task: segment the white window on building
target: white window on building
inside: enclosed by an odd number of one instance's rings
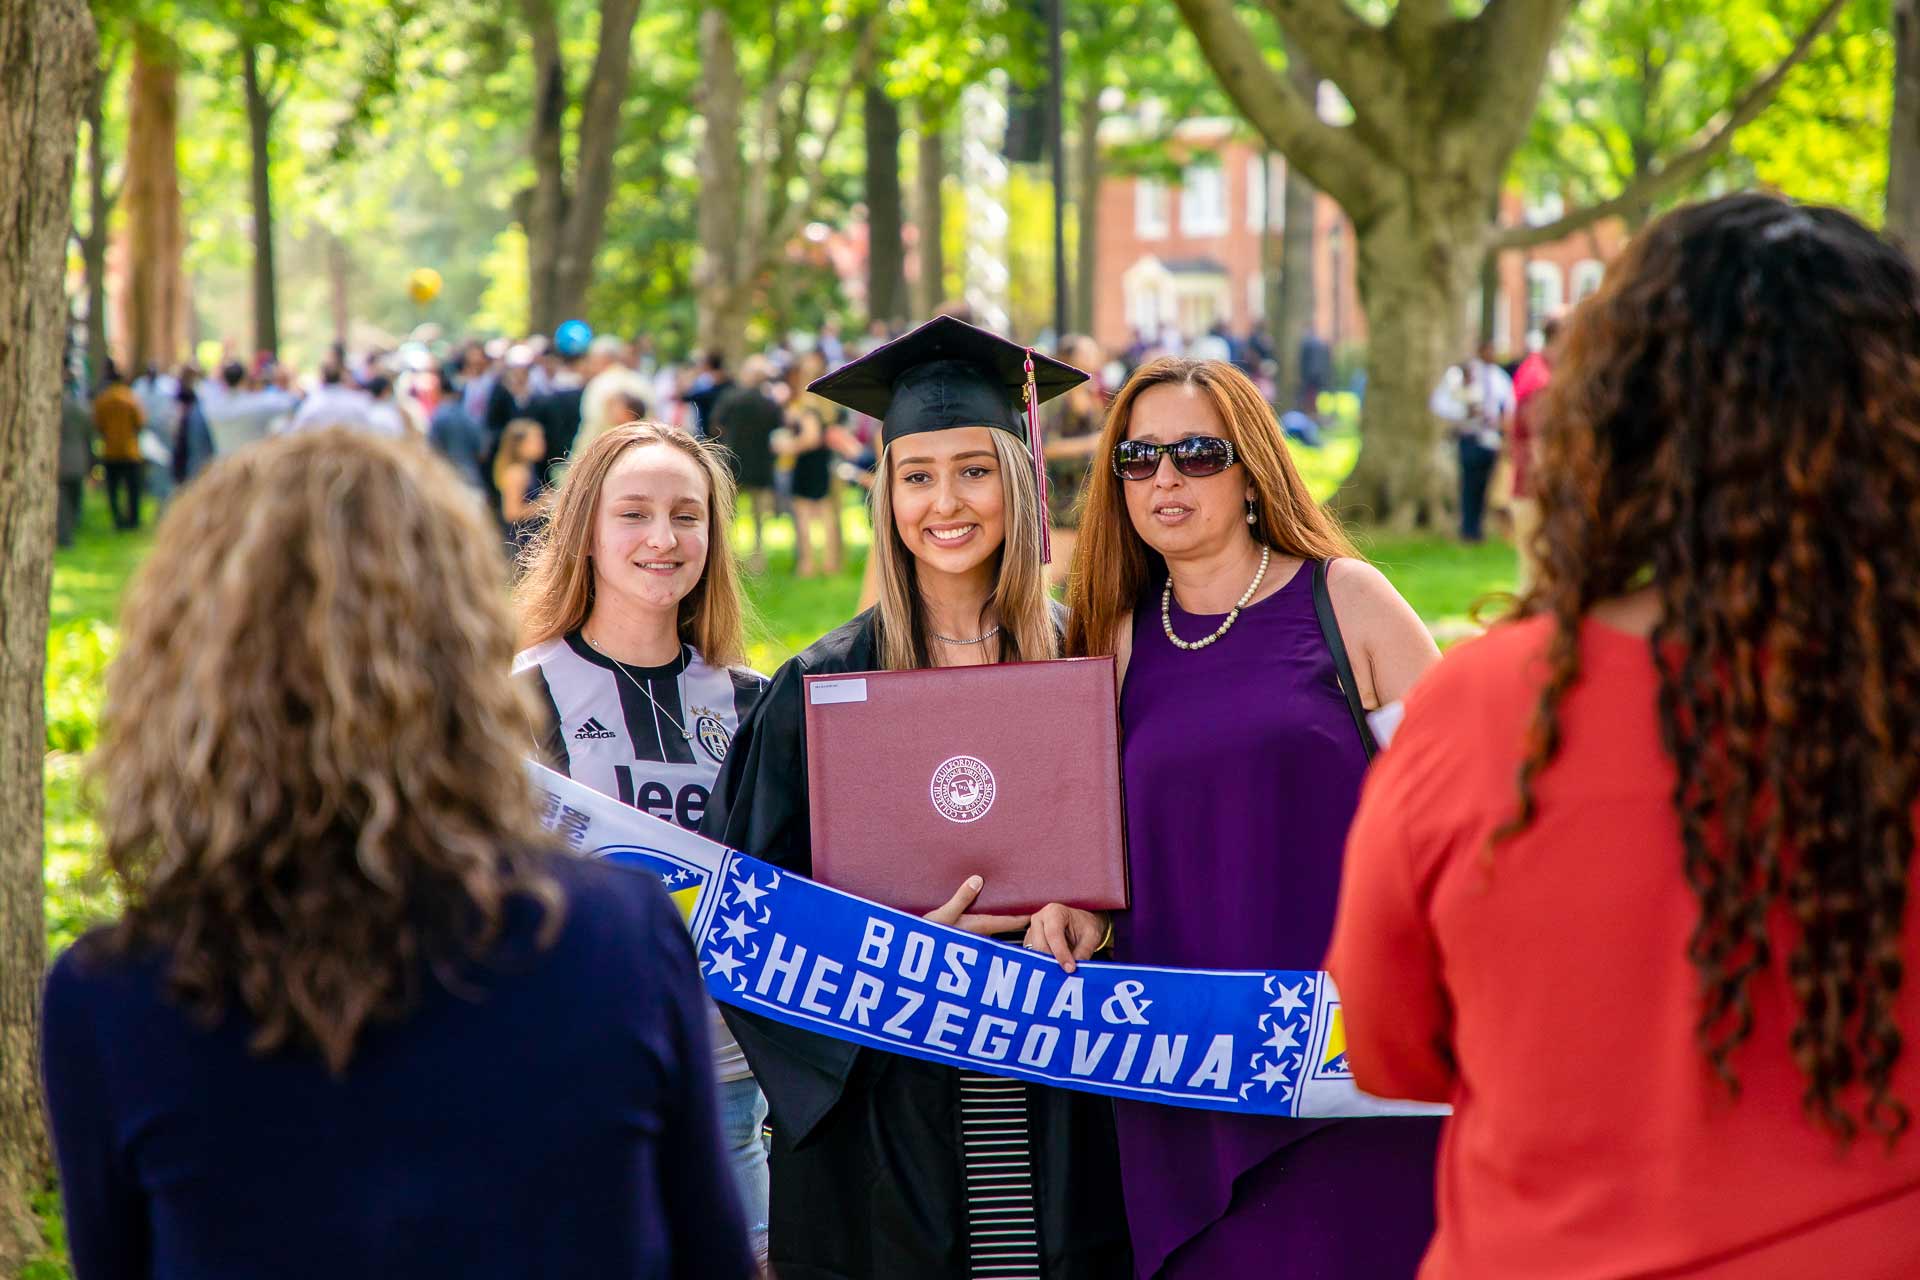
[[[1285,204],[1284,163],[1279,156],[1262,153],[1249,156],[1246,163],[1247,229],[1256,232],[1284,230]]]
[[[1128,326],[1149,340],[1174,326],[1177,312],[1175,303],[1173,278],[1157,258],[1147,254],[1122,272],[1122,290]]]
[[[1596,259],[1585,259],[1576,263],[1571,270],[1571,301],[1576,304],[1597,291],[1601,285],[1605,272],[1604,264]]]
[[[1538,226],[1557,221],[1565,214],[1564,199],[1557,193],[1547,193],[1527,199],[1524,204],[1523,215],[1527,225]]]
[[[1230,298],[1226,280],[1221,277],[1183,277],[1175,277],[1174,290],[1175,319],[1179,336],[1186,342],[1191,342],[1209,333],[1216,324],[1229,318]]]
[[[1561,310],[1564,303],[1565,293],[1563,274],[1558,265],[1550,262],[1535,260],[1528,262],[1526,268],[1528,291],[1526,320],[1530,347],[1537,344],[1536,335],[1540,332],[1547,318]]]
[[[1226,233],[1228,224],[1224,169],[1217,163],[1195,163],[1187,166],[1182,175],[1180,210],[1181,234],[1191,237],[1220,235]]]
[[[1168,234],[1168,195],[1165,185],[1156,179],[1142,177],[1134,179],[1135,211],[1135,233],[1141,239],[1161,238]]]

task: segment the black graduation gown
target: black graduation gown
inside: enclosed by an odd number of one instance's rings
[[[953,1068],[852,1045],[722,1006],[768,1100],[773,1127],[770,1261],[781,1280],[963,1280],[970,1275],[958,1072]],[[836,629],[781,667],[758,704],[740,726],[711,795],[702,833],[803,876],[811,871],[802,676],[874,670],[880,665],[871,611]],[[1032,1086],[1026,1091],[1043,1280],[1115,1280],[1132,1275],[1110,1102],[1097,1095]]]

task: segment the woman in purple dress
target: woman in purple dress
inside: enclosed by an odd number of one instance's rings
[[[1419,618],[1311,497],[1291,463],[1270,410],[1246,377],[1224,362],[1161,359],[1136,372],[1107,416],[1088,490],[1072,579],[1069,651],[1119,656],[1132,909],[1115,918],[1118,959],[1145,964],[1214,969],[1319,968],[1330,937],[1343,847],[1367,758],[1316,614],[1313,581],[1317,561],[1328,561],[1329,591],[1362,705],[1372,710],[1397,700],[1438,654]],[[1238,1116],[1127,1102],[1117,1104],[1123,1182],[1139,1277],[1412,1277],[1433,1226],[1432,1174],[1439,1121],[1407,1118],[1320,1121]]]

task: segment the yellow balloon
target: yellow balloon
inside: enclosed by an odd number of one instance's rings
[[[421,267],[411,272],[408,279],[408,294],[416,304],[424,305],[437,298],[442,286],[442,279],[439,273],[431,268]]]

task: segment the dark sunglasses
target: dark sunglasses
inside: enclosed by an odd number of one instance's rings
[[[1115,474],[1127,482],[1151,480],[1158,470],[1160,455],[1167,454],[1180,475],[1195,478],[1216,475],[1235,463],[1236,455],[1233,444],[1226,439],[1208,436],[1194,436],[1169,444],[1133,439],[1119,441],[1113,449],[1112,466]]]

